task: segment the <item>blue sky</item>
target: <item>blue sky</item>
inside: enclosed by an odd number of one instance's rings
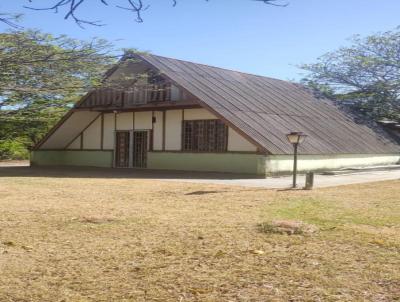
[[[21,5],[28,4],[27,0],[0,1],[0,11],[26,13],[22,25],[31,28],[35,28],[55,34],[67,34],[74,38],[85,39],[100,37],[110,40],[118,47],[133,47],[161,55],[289,80],[301,78],[301,72],[296,65],[315,61],[317,57],[329,51],[348,44],[347,38],[355,34],[367,35],[373,33],[392,29],[399,25],[400,0],[288,0],[289,6],[285,8],[268,6],[256,1],[246,0],[178,0],[178,5],[172,9],[170,0],[144,0],[152,5],[143,15],[144,23],[135,23],[133,14],[113,7],[108,8],[96,3],[101,1],[87,0],[95,4],[85,7],[78,13],[83,17],[93,20],[99,19],[108,25],[101,27],[87,26],[84,30],[75,25],[72,20],[63,20],[61,11],[58,15],[48,11],[40,12],[24,9]],[[43,6],[56,2],[56,0],[34,0],[32,5]],[[109,0],[109,3],[120,4],[125,0]],[[6,30],[6,26],[0,25],[0,31]]]

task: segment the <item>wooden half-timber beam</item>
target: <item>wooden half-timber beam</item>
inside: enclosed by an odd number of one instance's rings
[[[166,110],[163,110],[162,113],[163,113],[162,117],[163,115],[162,128],[162,151],[165,151],[166,141]]]
[[[138,105],[134,107],[103,107],[81,108],[75,108],[74,111],[89,111],[106,112],[104,113],[117,111],[120,112],[144,111],[155,111],[164,110],[171,109],[169,110],[178,109],[185,109],[202,108],[202,106],[195,102],[189,101],[174,101],[170,102],[164,102],[149,104]]]
[[[153,151],[154,147],[154,123],[155,118],[154,111],[152,111],[151,119],[151,123],[150,138],[149,149],[148,147],[149,151]]]
[[[104,116],[100,113],[88,124],[84,127],[82,131],[66,144],[61,150],[66,150],[79,136],[80,138],[80,149],[83,149],[83,138],[85,130],[87,130],[100,116],[102,117]]]
[[[102,151],[104,148],[104,113],[101,113],[101,130],[100,147]]]

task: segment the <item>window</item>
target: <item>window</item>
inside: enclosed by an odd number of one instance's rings
[[[188,121],[183,121],[183,136],[182,147],[183,151],[211,152],[222,152],[226,151],[227,147],[227,127],[222,121],[218,120],[192,120]]]

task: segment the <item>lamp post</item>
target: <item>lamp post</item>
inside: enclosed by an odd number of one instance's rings
[[[293,183],[292,188],[296,188],[297,168],[297,159],[298,145],[302,143],[305,139],[307,136],[307,135],[301,132],[292,132],[286,135],[289,142],[293,145],[294,149],[294,154],[293,173]]]

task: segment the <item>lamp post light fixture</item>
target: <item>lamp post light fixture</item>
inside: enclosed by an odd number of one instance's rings
[[[308,136],[302,132],[292,132],[286,135],[289,142],[293,145],[294,149],[294,154],[293,173],[293,183],[292,188],[296,188],[297,184],[296,182],[297,180],[297,161],[298,145],[305,141],[305,138]]]

